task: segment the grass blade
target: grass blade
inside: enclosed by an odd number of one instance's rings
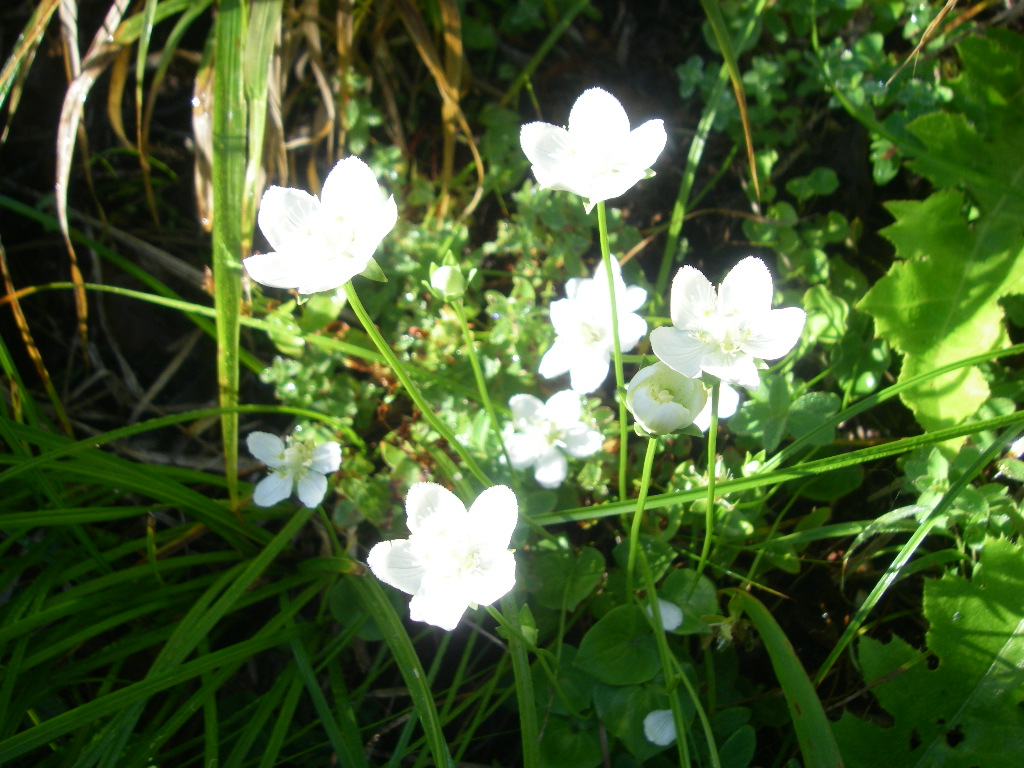
[[[214,149],[212,161],[213,199],[212,253],[217,342],[217,379],[220,406],[229,409],[238,403],[239,360],[239,322],[241,295],[241,259],[244,255],[243,234],[248,228],[242,218],[245,183],[247,125],[243,73],[246,33],[246,4],[241,0],[223,0],[218,6],[215,25],[215,56],[213,126]],[[228,492],[232,510],[237,512],[239,503],[237,472],[239,419],[237,413],[227,409],[220,417]]]
[[[401,621],[376,578],[369,574],[350,579],[367,615],[372,615],[383,633],[384,639],[393,655],[397,666],[406,684],[416,712],[423,726],[428,746],[434,757],[434,764],[440,768],[452,768],[454,764],[450,755],[441,726],[434,700],[421,662]]]
[[[808,768],[841,768],[843,764],[830,724],[815,690],[787,637],[766,607],[752,595],[739,589],[728,589],[734,603],[740,606],[757,629],[765,645],[786,700],[801,749],[804,765]]]

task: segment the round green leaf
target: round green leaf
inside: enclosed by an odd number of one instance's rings
[[[643,683],[654,677],[660,667],[656,643],[647,618],[637,605],[625,605],[613,609],[594,625],[583,638],[575,663],[598,680],[613,685],[627,685]]]

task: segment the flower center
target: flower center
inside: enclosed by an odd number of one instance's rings
[[[583,344],[590,346],[600,343],[604,340],[606,331],[602,327],[593,325],[587,322],[580,323],[580,337]]]
[[[653,399],[662,404],[672,402],[675,400],[673,391],[667,388],[660,388],[653,391]]]
[[[287,475],[295,477],[305,473],[312,461],[312,446],[306,442],[294,441],[289,438],[289,443],[284,453],[284,465],[282,469]]]

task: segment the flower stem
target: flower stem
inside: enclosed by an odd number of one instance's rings
[[[720,389],[720,383],[717,379],[711,388],[711,420],[708,432],[707,451],[707,465],[708,477],[705,519],[705,536],[696,570],[694,585],[696,585],[707,563],[713,534],[714,520],[714,506],[717,465],[717,447],[716,443],[718,424],[718,413]]]
[[[599,237],[602,259],[607,277],[612,321],[613,355],[616,386],[616,398],[619,408],[619,427],[620,435],[618,485],[619,500],[625,500],[627,496],[627,483],[626,479],[627,467],[628,429],[624,391],[623,363],[619,333],[619,319],[616,299],[615,282],[612,268],[607,226],[606,204],[602,201],[597,204]]]
[[[700,701],[688,678],[669,649],[657,602],[656,589],[651,570],[645,553],[641,551],[639,555],[640,567],[650,612],[649,619],[656,642],[676,731],[677,749],[680,767],[687,768],[691,765],[688,750],[688,734],[682,705],[676,690],[678,683],[683,683],[691,697],[695,709],[702,717],[706,718]],[[717,756],[713,741],[709,735],[709,743],[713,762]],[[650,443],[657,442],[653,438]]]
[[[639,533],[646,499],[649,487],[653,460],[658,443],[658,437],[650,437],[648,441],[640,487],[630,533],[627,566],[627,597],[634,594],[633,586],[634,574],[639,544]]]
[[[474,335],[468,324],[464,303],[460,297],[450,302],[461,326],[467,352],[473,372],[479,396],[487,413],[510,473],[511,481],[517,496],[521,496],[521,489],[518,476],[513,466],[504,441],[500,423],[494,408],[480,362],[475,348]]]
[[[413,383],[401,362],[376,328],[359,299],[355,290],[351,283],[346,283],[344,287],[348,302],[377,348],[393,371],[401,384],[424,418],[430,425],[450,446],[473,476],[486,487],[490,487],[491,481],[464,447],[438,417],[423,398],[417,387]]]

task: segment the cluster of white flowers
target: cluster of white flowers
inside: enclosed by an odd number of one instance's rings
[[[654,329],[649,336],[658,363],[641,370],[629,384],[625,401],[642,429],[651,434],[666,434],[694,424],[704,432],[711,424],[711,405],[702,373],[721,382],[717,414],[722,419],[735,413],[740,395],[730,384],[753,389],[759,386],[758,366],[785,355],[798,342],[806,316],[800,308],[772,309],[773,287],[768,269],[758,257],[747,257],[727,274],[718,291],[698,269],[684,265],[674,277],[671,293],[671,326]],[[615,97],[597,87],[583,92],[570,112],[567,129],[538,121],[521,127],[521,144],[541,187],[572,192],[582,197],[588,213],[599,202],[622,195],[645,176],[666,145],[666,135],[662,120],[652,120],[631,131],[625,111]],[[600,266],[592,279],[574,278],[566,282],[566,298],[550,304],[550,317],[557,334],[554,344],[541,360],[539,373],[548,379],[569,372],[572,389],[585,393],[595,391],[606,379],[613,349],[612,324],[617,323],[622,353],[631,350],[646,333],[646,321],[636,313],[647,297],[644,289],[624,285],[618,264],[613,261],[617,318],[612,317],[608,284]]]
[[[651,332],[651,344],[658,362],[639,371],[626,390],[626,404],[646,433],[663,435],[694,424],[706,431],[711,421],[708,387],[700,378],[704,373],[721,383],[718,416],[734,413],[740,396],[730,384],[751,388],[759,386],[759,365],[783,356],[798,342],[806,315],[798,308],[772,309],[773,285],[767,267],[757,257],[747,257],[731,270],[717,291],[701,272],[686,265],[674,276],[671,293],[671,325]],[[648,295],[643,288],[625,285],[618,262],[612,259],[610,278],[602,264],[591,278],[571,278],[565,284],[565,297],[549,305],[556,340],[540,361],[539,374],[548,379],[568,373],[571,387],[543,401],[529,394],[518,394],[509,401],[512,419],[503,436],[512,468],[532,470],[539,486],[557,489],[568,475],[568,457],[585,458],[600,450],[603,436],[584,416],[582,396],[598,389],[607,379],[617,333],[621,353],[633,349],[647,332],[647,322],[638,313]],[[487,488],[468,509],[452,492],[435,483],[415,483],[405,498],[409,538],[380,542],[368,553],[367,566],[382,581],[411,595],[410,617],[452,630],[469,606],[492,604],[514,587],[515,561],[509,545],[519,515],[516,495],[504,485]],[[270,186],[261,199],[257,223],[274,250],[244,259],[249,277],[265,286],[294,290],[303,295],[336,289],[372,267],[373,253],[397,221],[397,204],[380,187],[371,169],[356,156],[339,161],[325,180],[320,198],[298,189]],[[579,194],[588,213],[600,202],[620,196],[647,175],[668,141],[662,120],[650,120],[632,130],[623,106],[608,92],[596,87],[583,92],[571,110],[566,128],[536,121],[521,127],[521,144],[541,187]],[[305,507],[318,506],[328,489],[327,476],[340,468],[341,452],[338,442],[319,444],[255,431],[246,438],[250,451],[272,471],[254,487],[253,501],[270,507],[296,492]],[[461,297],[466,281],[454,265],[432,268],[430,288],[445,300]],[[650,712],[643,725],[647,738],[657,744],[668,744],[676,737],[669,710]],[[675,630],[683,620],[679,606],[658,600],[665,631]]]

